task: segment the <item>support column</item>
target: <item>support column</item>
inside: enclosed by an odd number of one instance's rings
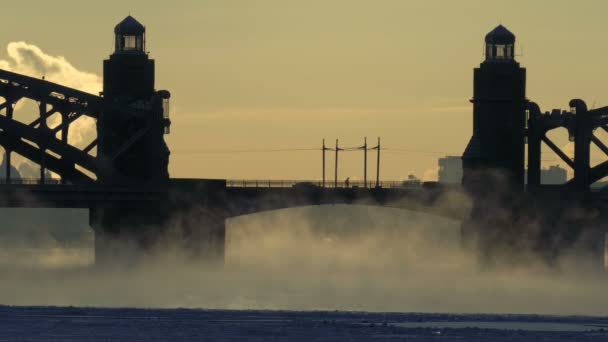
[[[99,207],[90,209],[90,223],[95,232],[95,263],[100,266],[121,265],[126,266],[144,262],[149,256],[157,256],[162,258],[165,254],[176,256],[186,262],[218,266],[223,265],[225,252],[226,234],[226,216],[221,208],[181,207],[175,207],[169,211],[163,210],[167,207],[166,203],[159,206],[145,207]]]
[[[603,268],[604,272],[608,272],[608,232],[605,232],[604,230],[603,236],[604,234],[603,245]]]
[[[95,263],[99,266],[121,265],[126,266],[142,262],[148,254],[152,253],[159,245],[159,238],[163,232],[164,214],[159,203],[153,204],[147,203],[135,204],[131,203],[123,205],[119,204],[102,206],[90,208],[89,216],[90,224],[95,233]]]
[[[5,149],[5,153],[6,159],[5,161],[6,165],[6,183],[9,184],[11,183],[11,155],[12,151],[9,149]],[[9,98],[7,98],[6,117],[10,120],[14,119],[13,118],[14,109],[13,104],[14,106],[13,100]]]
[[[532,189],[541,185],[541,136],[535,132],[531,132],[528,137],[528,168],[527,185],[528,189]]]
[[[572,100],[569,105],[576,110],[574,135],[575,141],[574,166],[574,170],[575,186],[581,190],[588,190],[590,185],[590,152],[591,134],[592,134],[590,118],[586,104],[581,100]]]
[[[338,188],[338,158],[340,149],[339,148],[339,144],[338,139],[336,139],[335,156],[335,165],[334,184],[334,188]]]
[[[542,131],[538,121],[541,115],[540,107],[535,102],[530,102],[528,105],[529,116],[527,120],[528,124],[527,135],[528,152],[527,175],[527,188],[530,189],[537,187],[541,185],[541,172],[542,136],[546,133]]]
[[[323,139],[322,150],[322,187],[324,188],[326,184],[326,151],[327,149],[325,143],[325,139]]]
[[[169,220],[167,226],[168,232],[178,242],[177,246],[186,258],[197,264],[206,264],[210,266],[220,266],[224,264],[226,237],[226,220],[229,216],[230,207],[226,201],[226,180],[202,180],[198,181],[188,180],[172,180],[168,196],[167,213]]]
[[[6,161],[5,159],[6,167],[6,184],[11,184],[11,150],[7,149],[5,149],[5,155]]]
[[[69,127],[69,123],[70,125],[68,113],[61,112],[62,121],[61,122],[61,139],[64,144],[68,144]],[[61,178],[61,182],[62,184],[66,184],[66,180],[62,176]]]
[[[210,209],[204,210],[200,217],[194,216],[195,220],[189,219],[189,227],[185,227],[187,234],[183,237],[186,239],[185,244],[187,256],[193,259],[194,262],[199,261],[207,264],[218,265],[223,265],[225,257],[226,233],[226,217],[221,209]]]
[[[40,125],[39,129],[45,131],[43,130],[48,130],[47,118],[47,104],[45,101],[41,101],[39,105]],[[40,158],[41,162],[40,163],[40,184],[45,184],[45,153],[46,147],[44,141],[39,147],[41,155]]]
[[[367,139],[365,136],[364,141],[363,149],[364,151],[364,188],[366,189],[368,188],[367,183],[367,154],[368,148],[367,143]]]
[[[377,154],[377,159],[376,182],[376,188],[379,188],[380,186],[380,156],[381,150],[380,137],[378,137]]]

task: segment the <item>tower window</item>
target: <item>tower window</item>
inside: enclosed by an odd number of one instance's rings
[[[486,60],[514,60],[514,51],[513,44],[486,44]]]
[[[504,59],[506,56],[506,49],[505,45],[496,45],[496,58],[499,59]]]
[[[135,36],[125,36],[124,39],[124,50],[132,50],[137,49],[137,45],[136,40],[137,40]]]
[[[144,47],[144,40],[143,36],[137,35],[116,35],[116,45],[117,51],[142,51],[143,53]]]

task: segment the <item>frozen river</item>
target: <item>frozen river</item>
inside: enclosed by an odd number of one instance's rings
[[[608,318],[544,316],[415,314],[281,311],[244,311],[165,309],[110,309],[43,307],[0,307],[0,341],[7,341],[490,341],[608,341]]]

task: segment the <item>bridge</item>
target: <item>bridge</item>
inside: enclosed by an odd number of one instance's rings
[[[225,240],[225,222],[227,218],[264,211],[312,205],[353,204],[381,206],[420,211],[463,220],[463,243],[477,249],[486,260],[504,252],[510,255],[526,250],[552,257],[577,244],[587,235],[584,247],[599,253],[604,232],[606,194],[590,192],[591,184],[608,175],[608,162],[590,167],[590,143],[595,144],[608,156],[608,147],[592,133],[599,128],[608,131],[608,108],[588,110],[582,99],[570,101],[570,110],[542,113],[538,105],[525,98],[525,71],[514,59],[515,36],[501,25],[486,36],[486,60],[475,71],[473,135],[463,154],[463,186],[452,187],[431,183],[414,186],[397,182],[381,182],[370,188],[369,184],[308,181],[173,179],[168,176],[169,150],[164,139],[171,125],[168,108],[171,95],[167,90],[156,90],[154,81],[155,65],[145,50],[145,27],[130,16],[115,27],[115,51],[104,63],[104,86],[101,95],[93,95],[44,80],[0,70],[0,144],[6,151],[6,180],[0,183],[0,207],[19,207],[88,208],[95,233],[97,262],[111,262],[117,243],[127,241],[144,251],[168,234],[181,236],[185,248],[212,259],[222,259]],[[540,182],[541,143],[548,145],[574,172],[574,178],[562,186],[543,186]],[[74,122],[84,116],[95,119],[97,136],[84,146],[76,147],[69,139],[69,129]],[[11,153],[16,153],[40,166],[40,179],[34,182],[11,178]],[[575,144],[574,160],[546,136],[550,130],[563,127],[569,131]],[[38,104],[38,117],[30,122],[20,122],[14,117],[15,105],[26,98]],[[45,179],[46,169],[60,176],[60,180]],[[528,183],[523,181],[527,161]]]
[[[162,239],[162,234],[169,234],[188,251],[197,256],[216,261],[223,257],[225,241],[225,221],[234,217],[256,213],[298,207],[341,204],[379,206],[417,211],[463,221],[470,208],[470,204],[459,189],[433,186],[373,188],[348,187],[324,188],[309,182],[269,182],[258,182],[237,181],[240,185],[222,180],[188,179],[172,179],[160,188],[133,186],[105,186],[98,184],[73,185],[56,182],[52,184],[0,184],[0,207],[13,208],[85,208],[90,210],[90,221],[96,235],[96,257],[98,262],[106,262],[121,252],[109,246],[128,244],[131,249],[135,243],[144,252],[156,242],[149,239]]]

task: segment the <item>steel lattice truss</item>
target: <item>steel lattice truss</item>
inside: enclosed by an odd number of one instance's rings
[[[90,152],[98,145],[97,137],[81,150],[68,142],[68,133],[71,124],[82,116],[87,116],[97,120],[101,115],[117,115],[143,117],[146,112],[127,106],[122,106],[106,102],[104,98],[46,81],[6,71],[0,69],[0,97],[4,98],[4,102],[0,104],[0,110],[5,114],[0,116],[0,144],[8,151],[15,152],[49,170],[60,175],[64,181],[72,183],[83,183],[95,181],[84,170],[96,175],[100,169],[100,160]],[[14,119],[13,114],[15,104],[23,99],[29,99],[39,103],[39,115],[37,119],[29,123],[23,123]],[[55,127],[48,127],[47,119],[58,113],[61,117],[61,122]],[[126,150],[129,146],[124,146],[121,150]],[[128,142],[124,145],[129,145],[134,142]]]
[[[594,133],[598,128],[608,132],[608,107],[605,107],[589,110],[585,102],[579,99],[570,100],[570,111],[562,111],[556,110],[542,114],[538,104],[531,102],[528,107],[529,113],[527,136],[528,140],[528,184],[534,186],[540,185],[541,153],[541,143],[545,143],[558,157],[574,170],[574,177],[567,183],[582,189],[588,189],[594,183],[608,175],[608,160],[592,167],[590,157],[591,143],[595,144],[608,157],[608,148]],[[550,131],[558,128],[564,128],[568,130],[570,139],[575,144],[574,158],[572,159],[545,135]]]

